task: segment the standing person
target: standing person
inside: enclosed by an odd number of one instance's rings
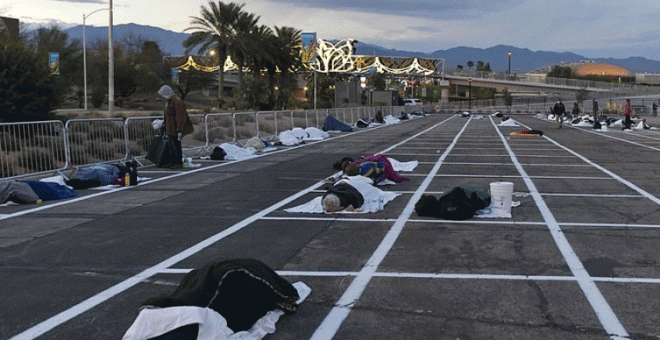
[[[624,125],[623,129],[631,129],[631,125],[632,123],[631,118],[632,112],[632,108],[630,99],[626,99],[626,103],[624,107]]]
[[[557,98],[557,101],[553,109],[553,113],[555,116],[556,121],[557,119],[557,128],[562,128],[563,121],[563,117],[566,111],[565,107],[561,100]]]
[[[657,115],[658,111],[658,106],[655,101],[654,103],[653,101],[652,108],[652,112],[654,116]]]
[[[167,85],[164,85],[159,89],[158,94],[167,100],[166,109],[165,107],[164,115],[165,133],[173,143],[175,151],[175,157],[170,167],[177,168],[181,168],[183,163],[183,158],[181,141],[185,135],[191,134],[194,129],[191,121],[188,115],[185,103],[177,96],[175,94],[171,87]]]
[[[572,111],[572,119],[574,119],[578,117],[580,113],[580,109],[578,104],[579,103],[575,102]]]

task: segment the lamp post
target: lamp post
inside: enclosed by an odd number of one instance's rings
[[[108,40],[109,75],[108,79],[109,85],[109,99],[108,97],[109,114],[112,118],[114,111],[114,64],[113,41],[113,0],[109,0],[109,15]]]
[[[107,10],[109,9],[107,8],[103,8],[94,11],[88,14],[87,15],[83,14],[83,53],[84,75],[84,110],[87,111],[88,107],[87,102],[88,104],[87,95],[87,74],[86,51],[86,18],[95,13],[100,11]]]
[[[512,52],[508,52],[507,54],[508,58],[508,73],[510,79],[511,76],[511,62]]]
[[[468,109],[471,110],[471,77],[469,77],[468,80],[468,105],[469,103]]]

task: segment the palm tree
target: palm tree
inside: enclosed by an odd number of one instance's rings
[[[244,67],[247,59],[256,54],[259,47],[255,44],[254,33],[258,28],[257,24],[259,19],[253,14],[243,12],[239,14],[233,26],[234,36],[231,42],[228,46],[228,51],[237,67],[238,71],[238,86],[239,92],[242,92],[244,83]]]
[[[209,2],[208,7],[202,6],[200,17],[192,17],[191,27],[187,28],[186,31],[193,31],[191,35],[183,43],[187,54],[195,47],[199,46],[198,53],[205,53],[211,51],[216,51],[220,68],[219,69],[219,86],[218,97],[222,104],[224,88],[224,64],[227,58],[230,54],[230,47],[233,43],[235,36],[234,27],[237,20],[243,11],[243,4],[240,5],[232,2],[227,4],[220,1],[217,3]]]
[[[275,41],[276,39],[271,28],[262,24],[252,31],[252,45],[257,47],[253,52],[247,61],[252,72],[255,77],[266,76],[268,85],[268,104],[272,107],[274,103],[274,97],[275,76],[277,71],[276,60],[277,51]]]
[[[287,96],[290,92],[290,88],[294,83],[291,79],[287,79],[291,73],[295,73],[299,69],[302,64],[301,53],[302,42],[301,35],[301,31],[290,27],[275,27],[275,49],[276,53],[275,58],[275,65],[280,72],[280,87],[282,96]],[[281,103],[286,103],[286,100],[280,100]]]

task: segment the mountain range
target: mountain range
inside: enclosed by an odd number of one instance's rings
[[[508,52],[511,52],[511,73],[525,73],[540,68],[559,64],[563,62],[578,62],[587,60],[615,65],[635,73],[660,73],[660,61],[652,60],[641,57],[631,57],[623,59],[609,58],[590,58],[569,52],[533,51],[525,48],[503,45],[499,45],[488,48],[458,47],[427,53],[389,49],[362,42],[355,43],[356,54],[395,57],[412,57],[444,59],[448,69],[456,68],[459,64],[467,69],[467,62],[471,61],[476,65],[478,61],[489,63],[492,71],[507,71],[509,66]],[[156,42],[166,55],[178,56],[186,54],[182,44],[189,35],[185,33],[179,33],[155,27],[135,24],[123,24],[113,26],[113,40],[120,41],[131,34],[135,37],[139,37]],[[98,39],[107,40],[107,27],[86,26],[86,39],[88,43]],[[70,39],[78,39],[82,41],[82,26],[78,25],[65,29]]]

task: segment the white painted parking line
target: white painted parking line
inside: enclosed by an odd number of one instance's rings
[[[491,117],[491,123],[495,128],[505,146],[508,150],[511,158],[523,179],[533,199],[544,219],[553,238],[573,275],[577,278],[577,282],[597,316],[605,330],[612,340],[620,340],[629,339],[629,335],[610,306],[602,294],[576,254],[554,216],[538,191],[534,183],[520,164],[517,157],[510,148],[505,137],[497,127]],[[560,146],[557,142],[553,144]]]
[[[247,226],[303,196],[309,192],[323,185],[324,183],[320,182],[285,199],[245,219],[215,235],[200,242],[176,255],[165,260],[160,263],[145,270],[77,304],[54,316],[47,319],[9,339],[11,340],[31,340],[49,331],[96,306],[121,293],[147,279],[162,272],[177,263],[199,252],[217,242]]]
[[[449,153],[456,144],[461,135],[467,127],[471,119],[469,119],[463,127],[461,131],[456,135],[453,141],[438,160],[433,168],[411,198],[398,218],[386,235],[380,244],[338,301],[311,337],[312,340],[328,340],[332,339],[356,302],[360,297],[382,261],[391,249],[403,229],[407,221],[414,211],[414,206],[431,182]]]
[[[31,340],[40,336],[60,325],[80,315],[113,297],[150,278],[168,269],[177,263],[199,252],[215,243],[257,221],[262,219],[267,215],[306,195],[324,185],[322,181],[311,186],[239,222],[217,234],[206,239],[168,259],[137,274],[59,313],[14,336],[8,340]],[[194,170],[150,181],[149,183],[161,181],[237,162],[235,161]],[[454,118],[451,117],[421,132],[386,150],[390,149],[437,127]],[[305,144],[258,156],[265,156],[327,141],[338,138],[334,137],[322,141]],[[39,210],[31,209],[17,214],[13,214],[9,217],[14,217],[30,213]],[[131,187],[122,187],[113,191],[125,190]],[[357,132],[340,136],[345,137],[367,130]],[[103,192],[93,196],[99,196],[108,192]]]
[[[384,278],[426,279],[476,280],[496,280],[519,281],[577,281],[577,278],[573,276],[545,276],[523,275],[497,274],[477,274],[455,273],[418,273],[396,272],[375,272],[373,277]],[[360,274],[359,272],[327,271],[294,271],[280,270],[275,272],[280,276],[299,277],[354,277]],[[624,283],[637,283],[660,284],[660,278],[609,277],[591,277],[595,282]],[[159,274],[186,274],[193,270],[192,268],[183,268],[181,269],[166,269]]]
[[[542,137],[557,146],[565,150],[574,156],[593,167],[596,168],[609,176],[613,178],[637,192],[646,198],[650,200],[659,205],[660,205],[660,198],[653,195],[625,179],[597,164],[593,162],[585,157],[566,147],[553,140],[546,136]],[[635,144],[644,147],[646,146],[639,144]],[[522,124],[520,125],[528,128],[530,128]]]

